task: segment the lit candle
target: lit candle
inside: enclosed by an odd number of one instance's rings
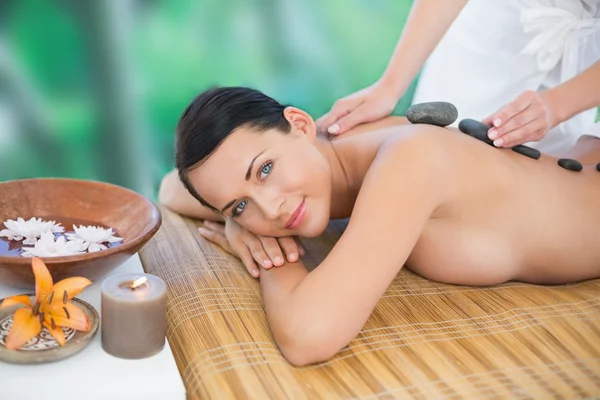
[[[127,359],[137,359],[149,357],[158,353],[162,350],[165,344],[166,326],[166,286],[163,280],[154,275],[138,273],[109,276],[101,283],[101,339],[104,350],[114,356]]]

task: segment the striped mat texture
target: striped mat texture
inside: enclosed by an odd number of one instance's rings
[[[294,368],[281,356],[270,332],[264,311],[259,283],[249,275],[238,260],[200,237],[196,229],[202,222],[183,218],[163,207],[163,224],[158,233],[139,253],[145,270],[164,279],[169,288],[167,336],[190,399],[581,399],[600,398],[600,280],[557,286],[539,286],[512,282],[488,288],[464,287],[431,282],[403,269],[390,286],[359,335],[335,357],[323,363]],[[346,221],[334,221],[320,238],[303,241],[307,250],[304,262],[313,269],[325,256],[343,231]]]

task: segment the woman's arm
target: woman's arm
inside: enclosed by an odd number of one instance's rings
[[[344,134],[358,124],[377,120],[390,114],[396,106],[400,97],[404,94],[425,62],[454,21],[468,0],[416,0],[412,6],[410,14],[383,75],[375,84],[338,100],[329,112],[317,120],[317,128],[319,132],[327,132],[334,135]]]
[[[204,206],[188,192],[179,178],[177,170],[172,170],[162,179],[159,191],[159,202],[163,205],[175,212],[188,217],[206,220],[219,221],[224,221],[223,217],[217,213]]]
[[[444,160],[449,156],[435,135],[423,133],[413,134],[419,128],[407,127],[397,138],[383,148],[366,176],[347,229],[325,260],[309,274],[300,263],[286,265],[282,268],[261,271],[261,283],[268,320],[275,338],[283,354],[292,364],[302,365],[325,360],[333,356],[353,339],[361,329],[384,292],[407,260],[425,225],[438,206],[446,201],[445,171],[449,168]]]
[[[557,125],[586,110],[600,105],[600,61],[598,61],[578,75],[567,81],[541,94],[542,98],[544,98],[555,118],[552,125]]]
[[[381,80],[394,89],[398,97],[404,93],[423,65],[457,17],[468,0],[447,0],[443,1],[431,0],[415,0],[405,26]]]

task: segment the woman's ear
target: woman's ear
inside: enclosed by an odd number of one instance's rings
[[[291,124],[292,130],[296,130],[306,135],[310,140],[314,140],[317,134],[315,121],[313,119],[309,114],[304,111],[294,107],[288,107],[283,112],[284,116],[288,121]]]

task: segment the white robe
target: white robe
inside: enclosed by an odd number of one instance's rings
[[[459,116],[453,127],[463,118],[483,119],[514,99],[525,90],[541,91],[555,86],[575,76],[600,58],[600,0],[470,0],[429,58],[422,71],[413,100],[413,104],[431,101],[449,101],[457,107]],[[571,147],[581,135],[587,134],[600,137],[598,127],[593,127],[596,108],[581,113],[550,131],[543,140],[526,144],[549,154],[560,152]]]

